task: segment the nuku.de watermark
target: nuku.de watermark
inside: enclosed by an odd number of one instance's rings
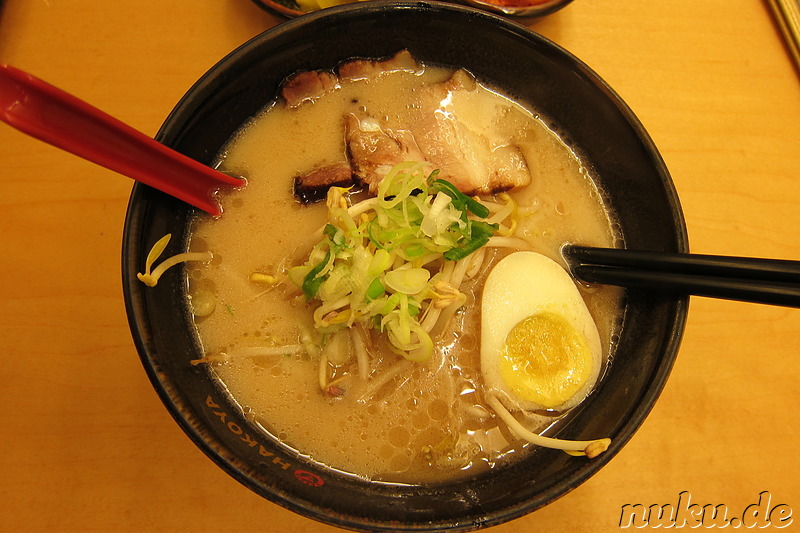
[[[704,504],[692,503],[692,496],[687,490],[679,493],[676,503],[646,505],[642,504],[626,504],[622,506],[619,523],[619,528],[643,528],[647,527],[680,528],[686,527],[691,528],[701,527],[710,528],[764,528],[768,527],[783,528],[793,523],[792,509],[787,503],[774,503],[770,491],[762,491],[758,496],[758,501],[747,506],[738,512],[724,504]]]

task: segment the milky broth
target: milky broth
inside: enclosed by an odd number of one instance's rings
[[[341,395],[323,394],[319,382],[319,359],[307,354],[227,357],[208,366],[251,419],[285,444],[327,466],[367,478],[401,482],[423,482],[488,468],[522,447],[485,407],[479,365],[479,298],[486,269],[461,288],[469,300],[437,341],[435,354],[429,362],[408,364],[402,373],[379,387],[380,379],[403,358],[379,347],[371,352],[371,375],[366,381],[354,377],[341,382]],[[308,238],[326,222],[325,203],[303,206],[293,198],[292,178],[323,165],[346,160],[342,119],[347,113],[367,109],[389,127],[396,127],[414,115],[408,98],[422,85],[447,79],[451,71],[427,67],[423,73],[391,72],[370,80],[343,81],[341,87],[315,101],[290,109],[280,102],[270,105],[229,142],[222,155],[220,169],[247,178],[247,187],[223,196],[224,215],[216,220],[201,215],[193,225],[190,250],[213,252],[212,262],[189,266],[190,298],[196,302],[213,295],[217,305],[209,316],[195,318],[199,338],[206,355],[241,353],[247,347],[298,345],[304,333],[313,330],[312,310],[285,277],[287,268],[303,261],[312,243]],[[532,184],[513,195],[520,205],[520,222],[516,233],[536,250],[560,261],[560,248],[567,242],[604,246],[619,244],[601,195],[578,157],[531,111],[482,86],[469,99],[463,110],[486,122],[487,130],[504,129],[512,133],[532,169]],[[620,317],[620,291],[609,287],[582,288],[607,352]],[[534,430],[553,420],[539,415],[525,415],[525,423]],[[253,272],[274,275],[280,282],[275,286],[251,281]],[[487,252],[486,268],[506,252]]]

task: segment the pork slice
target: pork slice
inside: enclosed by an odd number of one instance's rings
[[[356,181],[368,188],[372,194],[376,194],[380,182],[394,165],[407,161],[425,161],[424,156],[417,146],[412,134],[406,130],[392,130],[382,128],[378,120],[366,114],[349,114],[345,121],[345,135],[348,158]]]
[[[319,167],[303,175],[294,178],[294,195],[302,204],[308,204],[317,202],[326,198],[328,190],[333,186],[342,187],[351,187],[354,183],[353,174],[350,165],[344,162],[340,162]]]
[[[470,129],[468,125],[456,121],[441,120],[437,127],[426,131],[418,131],[417,140],[426,160],[434,168],[439,169],[439,177],[450,182],[462,192],[469,195],[499,193],[528,185],[532,179],[525,156],[519,147],[510,143],[494,143],[481,132]]]
[[[338,78],[332,73],[325,71],[305,71],[296,74],[285,80],[281,87],[281,95],[289,107],[295,107],[306,101],[311,100],[324,94],[338,86]]]
[[[345,135],[348,156],[356,181],[367,186],[372,193],[376,193],[380,182],[394,165],[406,161],[426,162],[430,168],[439,170],[439,177],[452,183],[465,194],[491,194],[526,186],[531,180],[531,172],[523,152],[515,143],[512,134],[495,125],[502,119],[484,110],[476,110],[477,103],[469,95],[478,88],[476,80],[466,71],[458,70],[446,81],[428,86],[414,94],[417,101],[415,116],[403,129],[391,129],[382,126],[379,120],[366,113],[348,115],[345,121]]]
[[[507,132],[502,132],[488,124],[485,115],[475,112],[473,103],[468,97],[468,93],[476,89],[477,83],[467,71],[459,70],[447,81],[427,87],[419,95],[421,104],[417,122],[410,128],[421,151],[432,166],[440,170],[440,177],[452,183],[465,194],[490,194],[525,186],[531,181],[531,173],[523,153]]]
[[[337,87],[340,79],[362,79],[376,76],[384,72],[403,70],[416,71],[420,68],[417,62],[407,50],[401,50],[388,59],[380,60],[359,59],[346,62],[338,66],[338,76],[332,72],[321,70],[299,72],[286,79],[281,86],[281,94],[289,107],[295,107],[308,100],[312,100]]]
[[[362,79],[376,76],[384,72],[403,70],[410,71],[416,71],[420,68],[417,62],[407,50],[401,50],[391,57],[384,60],[376,60],[360,59],[348,61],[339,66],[338,71],[340,79]]]

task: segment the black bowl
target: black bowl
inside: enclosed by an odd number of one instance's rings
[[[130,325],[143,365],[162,400],[180,426],[208,456],[248,488],[281,505],[309,517],[345,528],[372,530],[466,530],[494,525],[536,510],[578,486],[611,459],[639,427],[661,391],[675,359],[686,316],[688,298],[641,290],[628,290],[624,322],[610,369],[597,389],[557,432],[563,438],[585,439],[608,435],[614,440],[608,452],[593,460],[571,457],[559,451],[539,449],[513,467],[447,484],[411,486],[368,482],[321,468],[256,429],[211,378],[204,367],[187,363],[199,356],[198,342],[185,306],[186,279],[178,267],[167,272],[156,288],[147,288],[136,279],[151,245],[166,233],[174,234],[168,253],[185,252],[192,207],[138,183],[133,190],[124,230],[123,283]],[[262,34],[231,53],[197,82],[172,112],[157,136],[161,142],[209,165],[222,145],[242,124],[272,98],[282,80],[298,70],[329,68],[351,57],[383,57],[405,48],[422,62],[464,67],[476,75],[535,105],[585,158],[607,192],[628,248],[688,252],[685,227],[675,190],[658,152],[634,114],[594,72],[563,49],[519,25],[475,9],[434,2],[366,3],[335,8],[289,21]]]

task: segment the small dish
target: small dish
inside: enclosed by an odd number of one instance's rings
[[[533,18],[545,16],[558,11],[573,1],[571,0],[463,0],[464,4],[511,18]],[[253,0],[254,4],[268,12],[288,18],[295,18],[308,13],[303,11],[296,0]],[[355,2],[364,0],[349,0]]]
[[[262,9],[271,13],[288,18],[295,18],[305,14],[307,14],[301,11],[295,0],[280,0],[280,2],[276,0],[253,0],[253,3]]]
[[[571,0],[464,0],[465,4],[494,13],[514,18],[531,18],[542,17],[553,13],[561,9],[573,1]]]

